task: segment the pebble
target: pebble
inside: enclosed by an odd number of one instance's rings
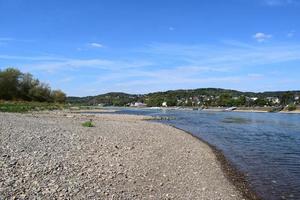
[[[206,199],[238,200],[242,199],[241,195],[226,178],[217,163],[210,148],[205,144],[183,132],[162,124],[143,121],[144,116],[136,116],[109,114],[101,115],[95,117],[58,112],[26,114],[0,113],[0,199],[41,199],[146,199],[151,196],[155,199],[202,199],[204,193]],[[81,122],[92,119],[96,126],[93,130],[81,126]]]

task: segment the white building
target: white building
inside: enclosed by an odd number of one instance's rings
[[[163,102],[162,105],[162,107],[168,107],[167,104],[167,102]]]
[[[134,104],[132,103],[129,105],[132,107],[143,107],[148,106],[144,103],[140,102],[135,102]]]
[[[270,102],[272,102],[274,104],[279,104],[280,103],[280,99],[277,97],[267,97],[266,99]]]

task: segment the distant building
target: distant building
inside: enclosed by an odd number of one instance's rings
[[[167,102],[163,102],[162,105],[162,107],[168,107],[167,104]]]
[[[266,99],[270,102],[272,102],[274,104],[279,104],[280,103],[280,99],[277,97],[267,97]]]
[[[130,106],[133,107],[144,107],[148,106],[144,103],[140,102],[134,102],[136,103],[131,103]]]
[[[259,98],[257,97],[251,97],[250,99],[254,101],[255,101]]]

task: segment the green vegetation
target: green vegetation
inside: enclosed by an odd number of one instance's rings
[[[62,109],[66,106],[63,104],[54,103],[40,102],[0,102],[0,112],[17,112],[21,113],[31,111],[51,110],[55,110]]]
[[[296,105],[294,104],[289,104],[287,108],[289,112],[290,111],[293,111],[297,109]]]
[[[94,127],[95,126],[92,122],[92,120],[88,120],[90,121],[87,121],[83,123],[82,124],[83,127]]]
[[[158,92],[141,95],[137,95],[122,93],[109,93],[96,96],[82,97],[68,97],[67,102],[74,104],[74,103],[88,105],[96,105],[100,104],[104,106],[129,106],[131,103],[138,102],[146,103],[150,107],[155,107],[162,106],[162,102],[166,102],[167,106],[206,107],[216,107],[220,106],[227,107],[235,106],[248,107],[262,107],[267,106],[282,107],[291,103],[300,104],[299,99],[295,98],[300,96],[300,91],[290,91],[268,92],[259,93],[249,92],[242,92],[234,90],[221,89],[217,88],[200,88],[202,89],[186,90],[175,90],[163,92]]]
[[[133,102],[143,102],[143,98],[139,98],[143,96],[141,95],[132,95],[124,93],[123,93],[111,92],[113,93],[109,93],[101,95],[96,96],[78,97],[69,97],[67,98],[67,102],[74,104],[94,105],[103,104],[101,105],[108,106],[124,106],[128,105]]]
[[[0,69],[0,99],[10,101],[27,101],[46,102],[63,103],[66,99],[66,95],[62,91],[58,90],[53,90],[46,84],[41,82],[37,79],[34,78],[31,74],[27,73],[21,73],[18,69],[12,68],[8,68],[1,71]]]
[[[283,105],[291,105],[294,101],[294,94],[291,92],[290,91],[283,93],[281,96],[281,101]]]

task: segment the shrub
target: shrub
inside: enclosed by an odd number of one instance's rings
[[[296,105],[294,104],[289,104],[288,107],[288,111],[292,111],[296,110]]]
[[[92,122],[92,120],[88,120],[90,121],[87,121],[83,123],[82,124],[83,127],[94,127],[95,126]]]
[[[20,112],[20,113],[32,111],[51,110],[59,110],[64,108],[66,106],[63,104],[58,104],[42,102],[12,102],[14,101],[6,102],[1,102],[0,100],[0,112]]]

